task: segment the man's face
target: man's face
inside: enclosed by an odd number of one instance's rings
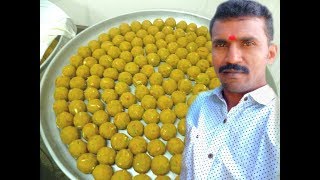
[[[246,93],[262,86],[266,84],[265,72],[267,63],[271,64],[274,60],[276,55],[277,49],[276,45],[268,45],[268,41],[265,29],[264,19],[255,17],[242,17],[240,18],[235,18],[224,20],[217,20],[214,24],[212,30],[212,61],[216,72],[225,90],[235,93]],[[225,66],[227,65],[232,65],[237,68],[232,70],[231,66]]]

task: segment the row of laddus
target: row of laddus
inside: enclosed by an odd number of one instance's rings
[[[179,179],[182,154],[184,146],[183,138],[185,134],[185,117],[189,107],[199,92],[217,87],[220,83],[211,64],[212,59],[211,52],[212,45],[208,28],[204,26],[197,27],[195,23],[187,24],[184,20],[176,23],[175,19],[170,17],[164,21],[160,18],[153,21],[145,20],[141,22],[121,23],[119,27],[112,27],[106,32],[99,34],[97,39],[89,41],[86,45],[78,47],[77,53],[69,58],[70,64],[63,67],[61,75],[56,78],[53,109],[56,115],[56,124],[59,129],[62,142],[68,146],[70,154],[76,159],[78,169],[84,173],[91,173],[95,179],[151,179],[146,173],[151,172],[159,179],[170,179],[167,175],[170,170],[177,175],[175,179]],[[132,168],[139,174],[134,176],[127,170]],[[114,172],[114,165],[122,169]],[[182,140],[178,138],[177,133],[181,134]],[[168,150],[169,156],[164,156]]]

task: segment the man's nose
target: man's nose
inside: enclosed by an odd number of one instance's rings
[[[232,64],[236,64],[241,61],[242,61],[242,53],[240,48],[235,44],[231,44],[229,47],[226,59],[228,63]]]

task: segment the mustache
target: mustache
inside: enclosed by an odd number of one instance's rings
[[[249,73],[249,69],[247,67],[236,64],[228,64],[224,66],[221,66],[219,69],[219,73],[222,73],[227,70],[233,70],[231,69],[248,74]]]

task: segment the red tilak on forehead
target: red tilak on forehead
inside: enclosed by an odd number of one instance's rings
[[[236,39],[235,35],[230,35],[228,39],[232,41],[232,40],[236,40]]]

